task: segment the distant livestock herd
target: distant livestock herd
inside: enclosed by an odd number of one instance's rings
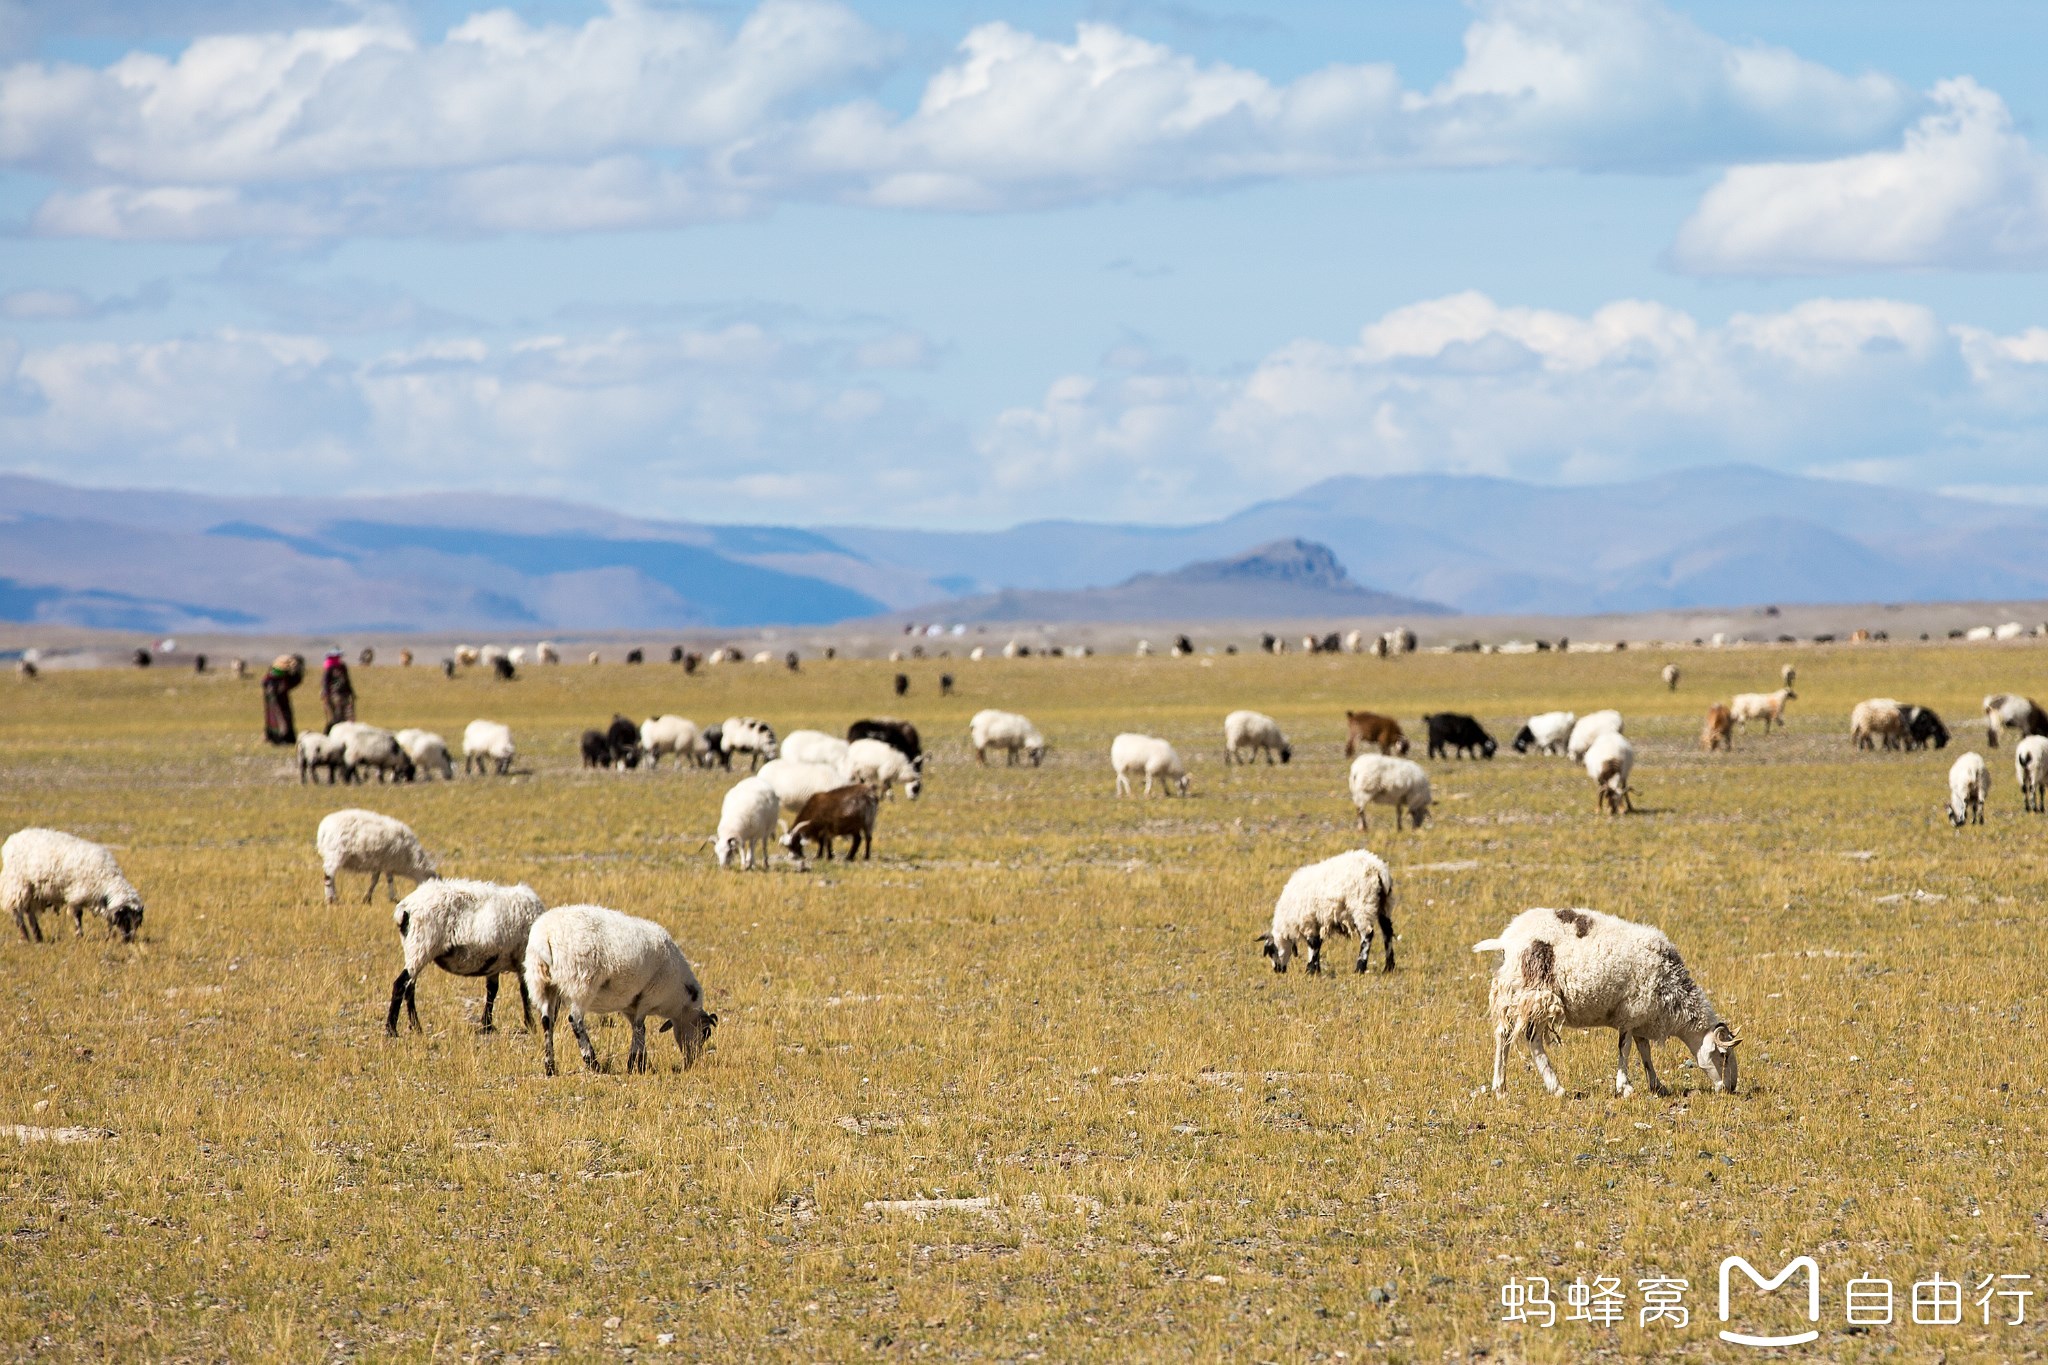
[[[700,1057],[717,1022],[692,967],[663,926],[596,905],[546,907],[534,889],[447,877],[410,826],[374,811],[347,808],[325,816],[314,835],[327,901],[338,899],[337,877],[368,874],[367,903],[384,880],[405,958],[390,995],[385,1029],[395,1036],[401,1010],[418,1033],[417,983],[428,965],[487,981],[481,1031],[491,1032],[500,976],[513,974],[528,1023],[538,1002],[546,1073],[555,1073],[555,1027],[566,1018],[587,1067],[600,1068],[585,1022],[592,1013],[622,1013],[632,1028],[626,1070],[648,1069],[647,1018],[674,1032],[686,1069]],[[843,739],[814,729],[779,736],[766,721],[737,715],[707,729],[674,714],[635,723],[618,715],[580,736],[584,765],[618,771],[671,759],[701,770],[747,756],[749,772],[725,793],[711,845],[718,867],[767,870],[772,842],[802,868],[807,850],[830,860],[842,839],[849,857],[871,858],[878,813],[893,792],[918,800],[928,758],[915,725],[887,716],[854,721]],[[1652,1064],[1651,1043],[1677,1038],[1716,1091],[1736,1090],[1738,1036],[1688,974],[1675,946],[1658,930],[1583,908],[1528,909],[1473,951],[1502,954],[1488,997],[1495,1038],[1494,1092],[1504,1088],[1506,1053],[1519,1038],[1548,1091],[1564,1093],[1546,1050],[1564,1027],[1617,1030],[1616,1093],[1631,1094],[1628,1051],[1635,1047],[1648,1088],[1667,1094]],[[1329,939],[1356,939],[1355,970],[1366,972],[1377,940],[1384,972],[1394,969],[1394,875],[1384,860],[1361,848],[1301,868],[1286,880],[1258,946],[1275,971],[1321,972]],[[77,936],[88,913],[129,941],[143,922],[143,900],[106,848],[58,831],[30,827],[0,845],[0,896],[25,940],[42,941],[41,912],[69,913]],[[300,780],[325,772],[329,783],[454,778],[452,751],[437,734],[348,723],[299,735]],[[1362,831],[1372,805],[1391,807],[1396,827],[1422,828],[1432,809],[1431,781],[1396,719],[1368,711],[1346,711],[1347,786]],[[1580,715],[1558,709],[1530,716],[1509,742],[1516,753],[1562,756],[1585,770],[1604,813],[1630,812],[1636,751],[1617,710]],[[2025,696],[1997,693],[1982,702],[1987,745],[2016,730],[2015,765],[2024,811],[2048,812],[2048,714]],[[1109,746],[1116,795],[1190,796],[1192,783],[1184,758],[1166,738],[1126,731]],[[1863,751],[1945,747],[1952,736],[1932,709],[1884,697],[1858,703],[1849,717],[1852,746]],[[1029,717],[992,708],[972,716],[967,734],[978,763],[1043,764],[1048,742]],[[1711,705],[1700,743],[1707,752],[1731,750],[1736,727],[1782,728],[1795,677],[1787,665],[1780,688]],[[1296,751],[1273,716],[1237,709],[1223,719],[1225,764],[1290,763]],[[1422,716],[1429,759],[1493,759],[1500,746],[1472,715],[1443,711]],[[1985,758],[1970,751],[1951,766],[1946,816],[1956,828],[1982,823],[1992,783]],[[464,774],[510,775],[518,752],[508,726],[479,718],[464,730]],[[1667,665],[1661,679],[1675,690],[1680,670]],[[401,876],[415,885],[401,901],[395,883]]]

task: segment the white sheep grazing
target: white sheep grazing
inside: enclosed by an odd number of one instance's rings
[[[1489,993],[1496,1045],[1492,1089],[1496,1095],[1504,1090],[1506,1057],[1513,1038],[1522,1037],[1547,1090],[1556,1097],[1565,1094],[1547,1055],[1546,1044],[1556,1041],[1561,1028],[1615,1028],[1619,1035],[1616,1094],[1625,1098],[1634,1092],[1627,1075],[1629,1046],[1633,1040],[1652,1094],[1668,1095],[1652,1064],[1651,1043],[1679,1038],[1717,1091],[1734,1094],[1737,1086],[1736,1035],[1692,979],[1674,945],[1660,930],[1591,910],[1535,908],[1516,916],[1497,937],[1474,945],[1474,953],[1501,951],[1504,956]]]
[[[1134,653],[1136,657],[1150,657],[1154,651],[1152,644],[1148,639],[1142,639],[1137,642]]]
[[[1224,726],[1226,763],[1253,762],[1262,751],[1267,763],[1271,765],[1277,752],[1280,764],[1291,762],[1291,748],[1276,721],[1270,716],[1250,710],[1236,710],[1226,716]]]
[[[1397,832],[1401,827],[1403,812],[1407,814],[1411,826],[1419,829],[1428,815],[1432,797],[1428,773],[1420,764],[1408,759],[1374,753],[1360,754],[1352,763],[1348,775],[1348,786],[1362,832],[1368,828],[1367,809],[1372,803],[1394,806]]]
[[[533,925],[526,950],[525,979],[541,1007],[545,1075],[556,1075],[554,1033],[557,1019],[566,1014],[587,1068],[602,1070],[584,1022],[589,1013],[624,1013],[631,1024],[632,1038],[627,1060],[627,1072],[650,1070],[644,1021],[649,1014],[664,1018],[662,1032],[674,1031],[687,1070],[696,1064],[710,1038],[718,1017],[702,1009],[703,993],[694,971],[666,929],[650,921],[594,905],[572,905],[548,910]]]
[[[1395,893],[1387,863],[1366,850],[1353,850],[1301,868],[1291,875],[1277,900],[1270,931],[1257,939],[1276,973],[1284,973],[1292,956],[1306,951],[1305,971],[1313,975],[1322,971],[1322,944],[1327,937],[1355,936],[1360,943],[1354,970],[1367,973],[1376,925],[1384,938],[1384,972],[1394,970],[1392,907]]]
[[[794,816],[812,796],[846,785],[848,778],[839,768],[828,765],[800,762],[786,758],[777,758],[762,766],[755,776],[774,790],[782,808]]]
[[[2029,698],[2016,694],[1993,694],[1983,699],[1982,710],[1986,725],[1987,746],[1997,748],[2000,728],[2014,728],[2024,734],[2048,734],[2048,714]]]
[[[465,758],[464,772],[467,776],[473,768],[479,774],[495,771],[499,776],[508,773],[516,754],[511,729],[500,723],[479,719],[469,723],[465,729],[462,746]]]
[[[1737,694],[1730,701],[1731,718],[1746,729],[1749,721],[1761,719],[1767,734],[1775,721],[1782,728],[1784,705],[1798,695],[1789,687],[1783,687],[1775,692]]]
[[[1635,759],[1635,751],[1631,742],[1622,734],[1612,732],[1599,736],[1586,751],[1583,762],[1587,774],[1595,780],[1597,801],[1600,809],[1615,816],[1633,810],[1630,780]]]
[[[1661,676],[1668,690],[1675,691],[1680,680],[1681,672],[1677,663],[1668,663],[1662,669]]]
[[[1344,636],[1344,647],[1346,652],[1356,654],[1363,651],[1363,632],[1357,629],[1353,629]]]
[[[791,732],[780,741],[779,757],[795,761],[841,767],[846,761],[849,745],[847,740],[812,729],[799,729]]]
[[[750,758],[750,771],[759,767],[764,760],[774,760],[780,756],[780,750],[774,730],[764,722],[748,717],[728,717],[721,725],[721,743],[726,754],[746,753]]]
[[[1170,797],[1177,791],[1183,797],[1188,795],[1191,780],[1179,755],[1170,743],[1162,738],[1127,732],[1116,737],[1112,744],[1111,761],[1116,774],[1116,794],[1120,797],[1133,792],[1133,779],[1140,774],[1144,777],[1143,795],[1151,796],[1155,777],[1160,779],[1162,794]]]
[[[968,657],[970,661],[980,662],[986,659],[986,648],[983,646],[975,646],[969,653]]]
[[[453,780],[452,756],[445,742],[438,734],[414,728],[397,731],[394,739],[411,760],[417,773],[424,775],[436,773],[445,780]]]
[[[345,745],[342,739],[318,730],[308,730],[299,732],[297,743],[300,779],[302,784],[311,781],[316,769],[326,768],[329,785],[333,785],[344,766]]]
[[[135,887],[125,878],[111,852],[101,845],[64,832],[32,827],[16,831],[0,847],[0,903],[10,911],[24,941],[43,942],[39,915],[45,910],[60,914],[68,910],[74,922],[74,936],[82,935],[83,918],[88,909],[102,918],[125,941],[132,941],[144,917],[144,905]]]
[[[538,663],[546,665],[560,664],[561,656],[556,645],[548,641],[540,641],[536,647],[535,656]]]
[[[392,914],[403,944],[404,965],[393,984],[386,1024],[388,1036],[396,1036],[401,1003],[405,1007],[412,1032],[423,1032],[416,1007],[417,980],[431,963],[458,977],[486,977],[486,994],[478,1033],[494,1033],[493,1014],[501,973],[512,972],[519,985],[523,1019],[529,1031],[532,1025],[530,997],[522,974],[529,932],[545,908],[538,894],[524,884],[506,886],[477,880],[449,879],[426,881],[400,901]]]
[[[1519,753],[1527,753],[1532,747],[1539,753],[1555,755],[1565,751],[1577,721],[1574,713],[1567,711],[1555,711],[1531,716],[1512,741],[1512,747]]]
[[[1858,703],[1852,710],[1851,719],[1852,746],[1861,749],[1875,748],[1880,744],[1888,750],[1900,747],[1907,741],[1908,730],[1904,707],[1892,698],[1872,698]]]
[[[438,875],[435,860],[422,847],[415,833],[404,822],[363,809],[344,809],[323,817],[316,832],[316,847],[322,859],[326,901],[331,904],[337,900],[335,877],[339,872],[368,872],[371,878],[363,903],[371,901],[380,874],[384,878],[392,901],[396,904],[395,878],[401,874],[418,883],[434,879]]]
[[[709,746],[698,726],[690,720],[670,713],[644,721],[640,728],[641,744],[647,755],[650,768],[658,767],[660,758],[666,754],[674,755],[679,763],[687,759],[692,766],[702,766],[709,754]]]
[[[2023,809],[2030,812],[2048,812],[2048,737],[2033,735],[2022,739],[2016,747],[2015,757],[2016,774],[2023,798]]]
[[[357,722],[345,722],[329,728],[330,737],[340,737],[344,743],[343,766],[345,775],[354,782],[365,769],[377,771],[380,781],[410,780],[415,774],[412,761],[391,731]]]
[[[1625,726],[1620,711],[1609,709],[1590,713],[1579,718],[1572,728],[1566,749],[1567,758],[1578,763],[1597,738],[1606,733],[1622,733]]]
[[[523,667],[527,663],[528,653],[524,646],[514,646],[507,650],[505,656],[507,662],[515,667]]]
[[[736,855],[743,870],[751,870],[756,864],[756,849],[762,870],[767,870],[770,844],[777,832],[781,801],[775,788],[758,776],[742,779],[725,794],[715,840],[715,854],[719,868],[729,867]]]
[[[1982,756],[1973,751],[1961,755],[1952,765],[1948,779],[1950,795],[1946,811],[1951,824],[1959,830],[1967,823],[1984,824],[1984,808],[1991,789],[1991,779],[1988,766]]]
[[[985,764],[987,752],[991,749],[1007,753],[1009,764],[1016,765],[1020,753],[1028,757],[1034,767],[1041,764],[1046,748],[1045,740],[1029,719],[1019,714],[993,709],[985,709],[972,716],[970,723],[970,737],[978,762]]]
[[[597,665],[601,663],[601,652],[593,650],[588,653],[586,661],[589,665]]]
[[[921,794],[921,775],[911,760],[893,746],[879,739],[864,738],[848,744],[846,758],[839,768],[846,780],[874,787],[886,798],[895,784],[901,783],[907,797],[914,802]]]

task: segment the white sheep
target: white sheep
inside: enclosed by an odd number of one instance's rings
[[[1539,753],[1554,755],[1565,752],[1577,721],[1574,713],[1567,711],[1552,711],[1531,716],[1513,739],[1512,746],[1517,753],[1526,753],[1533,748]]]
[[[1607,733],[1621,734],[1625,726],[1620,711],[1608,709],[1590,713],[1579,718],[1572,728],[1566,749],[1566,755],[1572,762],[1579,762],[1596,739]]]
[[[488,668],[493,667],[498,661],[507,659],[507,652],[504,647],[496,644],[486,644],[478,650],[478,661],[483,667]]]
[[[342,739],[318,730],[300,731],[297,741],[300,780],[302,784],[311,781],[316,769],[326,768],[329,786],[334,784],[343,767],[345,758],[345,745]]]
[[[2048,714],[2029,698],[2016,694],[1993,694],[1983,699],[1982,710],[1986,725],[1988,747],[1998,747],[2000,728],[2015,728],[2023,734],[2048,734]]]
[[[397,731],[394,739],[411,760],[417,772],[424,775],[437,773],[445,780],[453,780],[452,758],[446,742],[438,734],[414,728]]]
[[[557,647],[554,643],[547,641],[540,641],[536,647],[535,656],[538,663],[548,665],[560,664],[561,657]]]
[[[1981,755],[1973,751],[1961,755],[1952,765],[1948,778],[1950,794],[1946,812],[1952,825],[1959,830],[1967,823],[1984,824],[1984,808],[1991,789],[1991,778],[1988,766]]]
[[[1027,756],[1034,766],[1041,764],[1047,746],[1044,738],[1028,718],[1018,714],[994,709],[985,709],[975,714],[970,720],[970,739],[979,763],[986,764],[986,752],[993,749],[1007,754],[1009,764],[1016,765],[1020,753]]]
[[[674,754],[679,764],[686,759],[694,766],[702,766],[709,754],[709,746],[698,726],[690,720],[670,713],[645,720],[640,727],[640,738],[651,768],[658,767],[660,758],[665,754]]]
[[[791,732],[780,741],[779,757],[795,761],[843,767],[847,758],[849,747],[847,740],[812,729],[799,729]]]
[[[30,826],[13,833],[0,847],[0,903],[10,911],[24,941],[43,942],[39,915],[46,910],[60,914],[68,910],[74,922],[74,936],[82,935],[83,918],[88,909],[102,918],[125,941],[132,941],[143,919],[145,910],[137,889],[125,878],[111,852],[101,845],[64,832]]]
[[[1362,652],[1364,636],[1362,630],[1354,629],[1346,633],[1343,643],[1346,652],[1356,654]]]
[[[1633,810],[1632,797],[1629,784],[1635,759],[1635,749],[1625,735],[1615,732],[1601,734],[1589,747],[1582,760],[1588,776],[1595,780],[1597,801],[1600,809],[1614,815]]]
[[[2048,736],[2032,735],[2021,740],[2015,750],[2016,774],[2023,798],[2023,809],[2030,812],[2048,811]]]
[[[1852,710],[1851,719],[1852,745],[1860,749],[1876,748],[1880,743],[1887,750],[1903,746],[1907,742],[1908,730],[1905,708],[1892,698],[1872,698],[1858,703]]]
[[[696,1064],[717,1025],[717,1016],[702,1009],[703,992],[694,972],[667,929],[650,921],[593,905],[571,905],[548,910],[533,925],[527,945],[524,978],[540,1005],[546,1075],[556,1075],[554,1033],[557,1019],[566,1014],[587,1068],[602,1070],[584,1023],[587,1013],[625,1013],[631,1025],[632,1038],[627,1060],[627,1072],[650,1070],[644,1020],[651,1014],[665,1019],[662,1032],[674,1031],[687,1070]]]
[[[1163,795],[1171,797],[1177,791],[1183,797],[1188,795],[1191,780],[1179,755],[1170,742],[1157,737],[1127,732],[1117,736],[1112,743],[1111,760],[1116,776],[1116,794],[1120,797],[1133,792],[1133,779],[1141,774],[1144,778],[1143,795],[1151,796],[1155,777],[1159,779]]]
[[[1136,644],[1134,652],[1135,657],[1149,657],[1155,652],[1149,639],[1140,639]]]
[[[1401,827],[1404,811],[1412,827],[1419,829],[1428,815],[1432,797],[1429,775],[1420,764],[1408,759],[1374,753],[1360,754],[1352,763],[1348,775],[1348,786],[1362,831],[1368,828],[1367,809],[1372,803],[1394,806],[1397,832]]]
[[[368,810],[346,809],[330,813],[319,822],[315,845],[322,859],[326,901],[331,904],[337,900],[335,877],[340,872],[368,872],[371,878],[363,901],[367,904],[372,899],[379,876],[384,877],[391,900],[398,902],[395,880],[400,874],[420,883],[438,876],[435,859],[423,849],[415,833],[401,821]]]
[[[462,644],[456,647],[454,654],[456,662],[465,666],[473,666],[479,662],[479,651],[473,646]]]
[[[1268,764],[1273,763],[1276,752],[1282,764],[1290,762],[1292,750],[1278,724],[1271,716],[1249,710],[1236,710],[1225,717],[1224,726],[1226,763],[1253,762],[1262,751]]]
[[[971,649],[968,655],[969,660],[977,662],[985,660],[987,651],[985,647],[978,645]]]
[[[1677,663],[1668,663],[1662,668],[1661,677],[1669,691],[1675,691],[1680,681],[1681,671]]]
[[[363,770],[376,770],[380,781],[410,780],[414,775],[413,762],[391,731],[357,722],[343,722],[330,728],[329,735],[343,740],[343,771],[350,781],[357,780]]]
[[[1798,696],[1788,685],[1772,693],[1751,693],[1737,694],[1731,699],[1730,708],[1732,719],[1746,730],[1748,722],[1761,719],[1767,734],[1775,721],[1782,728],[1784,705]]]
[[[502,776],[509,772],[516,752],[510,727],[493,721],[478,719],[469,723],[465,729],[462,746],[465,758],[464,772],[467,776],[473,768],[479,775],[492,771]]]
[[[1367,973],[1376,925],[1384,940],[1384,972],[1394,970],[1392,908],[1394,897],[1392,878],[1386,862],[1366,850],[1353,850],[1298,869],[1290,876],[1276,903],[1270,931],[1257,939],[1276,973],[1284,973],[1292,957],[1306,951],[1305,971],[1313,975],[1322,971],[1322,944],[1327,937],[1354,936],[1360,942],[1354,970]]]
[[[748,717],[728,717],[720,727],[722,748],[727,755],[744,753],[750,756],[750,771],[759,767],[764,760],[773,760],[779,757],[780,751],[774,730],[764,722]]]
[[[528,659],[528,651],[522,646],[514,646],[507,650],[505,656],[507,662],[514,667],[524,667]]]
[[[386,1024],[388,1036],[396,1036],[401,1003],[405,1007],[412,1032],[423,1032],[416,1007],[417,980],[431,963],[458,977],[486,977],[486,993],[478,1033],[494,1033],[493,1014],[501,973],[512,972],[519,986],[523,1019],[529,1031],[532,1025],[530,997],[522,974],[529,932],[545,908],[538,894],[526,884],[507,886],[478,880],[440,879],[424,882],[397,904],[392,916],[402,940],[404,965],[393,984]]]
[[[838,767],[847,780],[874,787],[882,796],[887,797],[895,784],[901,783],[907,797],[914,802],[921,794],[921,775],[911,760],[893,746],[879,739],[864,738],[848,744],[846,757]]]
[[[1513,918],[1499,936],[1474,945],[1474,953],[1500,951],[1504,955],[1489,992],[1496,1044],[1492,1092],[1504,1090],[1506,1057],[1512,1040],[1521,1036],[1548,1092],[1557,1097],[1565,1093],[1547,1056],[1546,1045],[1557,1040],[1561,1028],[1615,1028],[1619,1035],[1616,1094],[1625,1098],[1634,1092],[1627,1075],[1630,1042],[1635,1043],[1651,1093],[1668,1095],[1652,1064],[1651,1043],[1678,1037],[1717,1091],[1734,1094],[1737,1086],[1736,1035],[1693,980],[1674,945],[1660,930],[1592,910],[1533,908]]]
[[[846,785],[849,779],[839,768],[822,764],[802,763],[786,758],[777,758],[762,766],[755,776],[774,790],[782,808],[794,816],[812,796]]]
[[[777,832],[781,801],[774,787],[758,776],[744,778],[726,793],[714,842],[717,862],[720,868],[729,867],[736,855],[743,871],[756,866],[756,849],[762,870],[767,870],[770,844]]]
[[[1006,659],[1015,659],[1022,656],[1023,648],[1017,640],[1011,639],[1002,647],[1001,654]]]

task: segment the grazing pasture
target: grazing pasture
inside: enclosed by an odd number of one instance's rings
[[[1983,1326],[1973,1287],[1988,1273],[2048,1274],[2048,971],[2039,952],[2048,887],[2048,817],[2022,814],[2008,746],[1993,751],[1988,823],[1953,832],[1942,813],[1949,763],[1983,741],[1977,703],[1988,692],[2048,693],[2048,657],[2030,647],[1891,646],[1799,650],[1799,699],[1779,733],[1737,733],[1732,754],[1699,749],[1706,705],[1774,682],[1785,650],[1688,651],[1675,693],[1656,653],[957,660],[904,664],[807,661],[804,668],[524,667],[515,683],[380,666],[356,671],[363,720],[458,735],[480,715],[509,724],[518,744],[511,776],[389,786],[300,786],[293,752],[263,747],[255,683],[136,670],[56,673],[0,688],[0,831],[45,824],[109,845],[148,905],[140,937],[0,943],[0,1234],[8,1246],[0,1356],[42,1359],[1098,1359],[1535,1359],[1748,1354],[1715,1342],[1715,1268],[1732,1252],[1768,1271],[1810,1253],[1827,1280],[1818,1354],[2008,1359],[2041,1353],[2039,1292],[2020,1327]],[[499,1001],[497,1036],[475,1035],[484,983],[427,969],[420,1036],[382,1030],[400,949],[388,902],[324,904],[313,829],[327,811],[360,804],[406,821],[448,875],[530,883],[550,905],[594,902],[660,921],[688,954],[720,1023],[702,1063],[685,1073],[670,1034],[652,1036],[653,1075],[624,1075],[628,1030],[613,1016],[592,1023],[608,1072],[541,1075],[540,1044]],[[1361,843],[1346,788],[1345,711],[1469,713],[1499,736],[1538,712],[1619,707],[1638,753],[1633,816],[1606,818],[1579,764],[1537,756],[1429,763],[1436,801],[1425,829],[1366,836],[1394,873],[1398,971],[1274,975],[1257,942],[1292,871]],[[1741,1093],[1715,1096],[1675,1045],[1656,1053],[1673,1098],[1613,1099],[1614,1034],[1568,1032],[1551,1054],[1569,1097],[1549,1099],[1519,1048],[1494,1099],[1487,983],[1499,959],[1469,950],[1531,905],[1592,907],[1663,928],[1741,1038]],[[914,720],[929,752],[922,799],[883,802],[871,862],[721,873],[705,845],[736,769],[584,770],[579,731],[610,712],[826,730],[878,713]],[[1623,1326],[1503,1324],[1502,1281],[1547,1278],[1618,1276],[1629,1299]],[[1931,704],[1957,733],[1947,751],[1855,751],[1848,710],[1871,695]],[[1189,763],[1191,799],[1116,800],[1108,746],[1127,729],[1166,737]],[[1044,766],[974,763],[966,723],[984,706],[1026,713],[1049,741]],[[1290,765],[1224,765],[1221,719],[1239,706],[1273,715],[1295,749]],[[1841,1285],[1859,1272],[1897,1281],[1900,1325],[1844,1333]],[[1962,1326],[1912,1326],[1905,1287],[1937,1271],[1966,1288]],[[1638,1325],[1639,1278],[1686,1278],[1690,1326]]]

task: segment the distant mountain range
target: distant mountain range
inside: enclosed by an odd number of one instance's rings
[[[1140,573],[1113,587],[1063,590],[1010,589],[994,594],[955,599],[919,610],[944,621],[987,622],[1165,621],[1203,618],[1352,617],[1395,614],[1448,615],[1453,608],[1372,590],[1354,583],[1329,547],[1293,538],[1275,541],[1228,559],[1193,563],[1169,573]]]
[[[830,622],[897,612],[944,620],[1306,618],[1459,612],[1566,614],[1701,606],[2048,597],[2048,511],[1729,466],[1695,469],[1622,484],[1558,487],[1471,476],[1343,477],[1208,523],[1173,527],[1054,521],[989,532],[711,525],[641,519],[551,500],[460,493],[383,498],[249,498],[160,491],[90,490],[24,477],[0,476],[0,617],[154,631],[207,629],[305,631],[688,629]]]

